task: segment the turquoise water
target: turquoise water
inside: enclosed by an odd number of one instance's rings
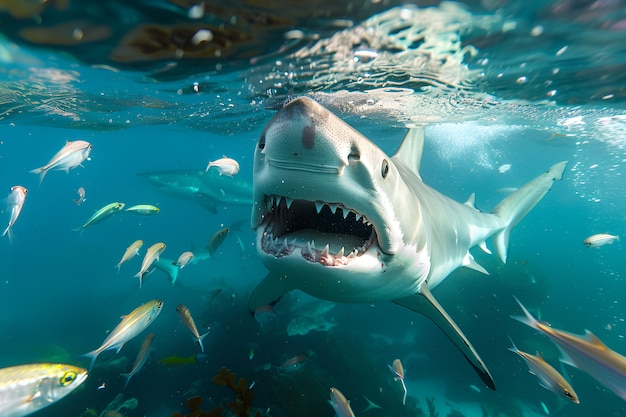
[[[606,232],[623,237],[626,226],[625,173],[626,115],[624,111],[624,4],[620,2],[537,2],[484,2],[399,11],[377,1],[362,7],[320,4],[313,10],[243,3],[226,10],[208,5],[202,18],[190,18],[188,5],[107,2],[106,6],[69,4],[67,9],[55,4],[21,19],[0,8],[0,191],[20,184],[29,190],[22,212],[13,229],[14,240],[0,239],[0,367],[37,362],[62,362],[87,367],[89,360],[82,355],[97,348],[123,316],[150,299],[164,300],[163,312],[149,328],[118,352],[102,352],[86,382],[74,393],[33,416],[78,416],[90,407],[100,414],[120,393],[139,402],[135,410],[121,409],[124,416],[166,417],[177,411],[187,414],[186,399],[201,395],[206,411],[235,399],[234,393],[212,381],[222,365],[253,384],[253,407],[268,416],[332,416],[328,388],[340,388],[357,416],[419,416],[430,398],[441,416],[525,415],[598,416],[626,416],[625,402],[581,370],[558,363],[558,350],[542,335],[508,317],[520,314],[513,295],[554,327],[580,334],[588,328],[614,351],[626,355],[623,242],[592,249],[582,245],[588,235]],[[237,179],[252,183],[253,149],[264,126],[283,102],[300,94],[315,98],[392,155],[410,124],[426,124],[426,147],[421,167],[422,180],[440,192],[462,202],[475,191],[477,208],[489,212],[507,193],[501,189],[520,186],[560,160],[569,160],[564,177],[513,231],[506,265],[474,248],[472,254],[491,273],[488,277],[462,268],[432,292],[468,336],[495,377],[497,391],[489,392],[451,343],[427,319],[388,302],[371,305],[328,304],[296,291],[275,306],[275,314],[257,321],[247,313],[247,296],[267,272],[257,259],[254,232],[249,228],[250,204],[217,204],[213,213],[197,201],[164,193],[139,174],[176,170],[204,171],[208,162],[227,155],[241,164]],[[255,36],[225,44],[217,57],[210,41],[189,47],[189,39],[172,52],[123,60],[112,53],[125,35],[148,21],[166,27],[212,27],[216,45],[223,27]],[[153,271],[140,288],[136,275],[147,246],[165,241],[164,258],[175,259],[184,251],[203,252],[212,235],[224,226],[232,229],[214,257],[183,268],[173,286],[161,270]],[[540,386],[519,357],[508,351],[510,336],[522,351],[540,351],[547,361],[567,374],[582,403],[567,403]],[[67,173],[52,170],[43,181],[29,171],[46,163],[66,142],[81,139],[94,144],[89,160]],[[115,201],[159,206],[155,216],[116,215],[81,232],[74,231],[102,206]],[[129,371],[146,333],[156,334],[149,360],[124,391],[122,374]],[[202,334],[209,327],[204,356],[176,315],[177,304],[188,306]],[[70,21],[67,42],[30,38],[25,29],[54,26]],[[406,367],[407,406],[401,405],[402,390],[386,366],[399,357]],[[145,242],[141,255],[114,269],[128,245],[140,238]],[[195,364],[176,367],[158,364],[164,357],[197,355]],[[307,359],[296,368],[277,369],[284,361],[302,355]],[[86,189],[86,202],[76,206],[77,188]],[[174,35],[161,45],[161,53],[177,42]],[[364,396],[383,408],[368,410]],[[10,217],[5,210],[1,217],[3,230]],[[96,22],[110,31],[95,31]]]

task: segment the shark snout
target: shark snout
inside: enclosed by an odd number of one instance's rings
[[[348,164],[352,146],[348,136],[342,134],[343,124],[332,123],[336,118],[326,109],[314,101],[305,97],[301,97],[289,103],[275,115],[266,127],[259,140],[258,147],[264,158],[266,163],[277,168],[325,173],[342,174],[344,167]]]

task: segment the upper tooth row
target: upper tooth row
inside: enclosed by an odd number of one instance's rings
[[[318,215],[322,209],[325,205],[329,207],[330,211],[335,215],[337,208],[342,208],[343,219],[346,219],[348,215],[351,211],[355,214],[356,221],[360,221],[363,217],[362,215],[339,205],[340,204],[334,204],[326,203],[319,201],[314,202]],[[290,208],[293,202],[293,199],[288,197],[272,195],[271,198],[271,203],[274,207],[278,207],[281,201],[284,201],[288,210]],[[364,222],[369,225],[371,223],[366,220]]]

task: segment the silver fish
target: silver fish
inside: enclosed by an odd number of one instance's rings
[[[127,389],[126,388],[130,380],[143,366],[147,360],[150,352],[153,341],[155,336],[154,333],[149,333],[146,337],[142,343],[132,368],[130,372],[121,374],[121,376],[125,377],[126,379],[123,389]]]
[[[82,384],[87,379],[87,370],[69,365],[46,363],[31,364],[15,366],[0,369],[0,417],[20,417],[28,415],[44,408],[60,400],[69,394]]]
[[[607,244],[612,244],[615,240],[619,240],[619,236],[612,235],[607,233],[600,234],[595,234],[589,237],[584,240],[584,244],[589,247],[593,247],[594,248],[606,245]]]
[[[151,205],[144,204],[142,205],[137,205],[130,207],[126,209],[127,212],[131,212],[136,214],[145,215],[153,215],[159,213],[160,209],[158,207]]]
[[[126,250],[118,264],[116,265],[119,275],[120,268],[123,263],[127,261],[133,257],[138,255],[139,254],[139,250],[143,245],[143,240],[137,240],[131,244]]]
[[[229,228],[222,228],[213,234],[207,246],[210,255],[213,256],[214,254],[227,237],[230,230]]]
[[[181,320],[184,325],[189,329],[193,336],[198,342],[201,348],[202,352],[204,352],[204,349],[202,341],[208,334],[209,332],[200,335],[196,325],[194,321],[188,308],[182,304],[179,304],[176,309]]]
[[[404,406],[405,404],[407,393],[406,386],[404,380],[404,369],[400,359],[395,359],[392,364],[388,366],[390,370],[394,375],[394,379],[401,382],[403,389],[404,393],[402,402]]]
[[[158,261],[160,255],[166,247],[165,243],[159,242],[150,247],[147,251],[142,262],[141,268],[139,272],[134,276],[139,278],[140,289],[141,288],[143,281],[144,276],[155,261]]]
[[[521,351],[518,349],[511,338],[512,347],[509,350],[519,355],[526,363],[530,373],[537,377],[541,386],[578,404],[579,400],[577,395],[571,386],[565,378],[549,364],[546,362],[540,354],[534,355]]]
[[[81,140],[75,141],[67,141],[64,147],[58,152],[52,158],[47,164],[29,172],[41,175],[40,176],[40,184],[49,170],[63,170],[67,172],[71,169],[80,165],[84,160],[88,158],[89,154],[92,149],[92,145],[88,142]]]
[[[231,176],[236,175],[239,171],[240,167],[237,161],[233,159],[224,156],[224,157],[214,161],[209,162],[207,166],[205,171],[208,171],[211,167],[215,167],[218,171],[220,175],[224,175]]]
[[[194,254],[190,251],[186,251],[181,254],[176,262],[172,263],[175,265],[179,267],[179,269],[183,269],[183,268],[191,263],[194,258]]]
[[[116,349],[118,353],[124,344],[139,334],[153,322],[158,316],[162,309],[163,301],[159,300],[152,300],[138,307],[127,315],[122,316],[122,320],[114,330],[109,335],[100,347],[93,351],[84,355],[91,358],[90,369],[92,368],[99,354],[104,351],[111,349]]]
[[[10,213],[10,219],[7,228],[3,231],[3,236],[8,234],[9,240],[12,241],[12,228],[14,224],[18,218],[22,210],[28,190],[22,186],[12,186],[7,201],[7,209]]]
[[[349,403],[345,397],[337,388],[331,387],[330,390],[330,398],[329,403],[333,408],[337,416],[338,417],[355,417]]]
[[[610,349],[592,333],[585,329],[585,335],[577,335],[556,329],[543,322],[537,321],[516,297],[516,300],[526,316],[511,316],[515,319],[541,332],[550,338],[557,346],[562,353],[561,362],[568,364],[582,370],[597,380],[626,401],[626,358]]]
[[[103,207],[98,210],[80,227],[72,230],[82,232],[86,228],[90,226],[101,222],[107,218],[119,212],[124,208],[125,204],[120,202],[113,202]]]

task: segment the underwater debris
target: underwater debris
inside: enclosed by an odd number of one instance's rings
[[[190,411],[186,416],[180,413],[176,412],[171,415],[171,417],[220,417],[224,408],[223,406],[219,406],[209,411],[205,411],[200,409],[200,405],[203,400],[201,397],[198,396],[190,398],[186,401],[188,407]]]
[[[439,417],[439,413],[436,411],[434,403],[434,397],[426,397],[426,401],[428,409],[428,416],[431,417]]]
[[[219,370],[217,375],[212,380],[218,385],[227,386],[238,395],[235,401],[228,402],[227,405],[235,413],[235,417],[248,417],[252,407],[253,393],[248,384],[246,378],[242,377],[237,380],[236,374],[229,372],[227,368],[223,367],[219,369]],[[257,417],[261,417],[261,413],[257,410],[254,416]]]

